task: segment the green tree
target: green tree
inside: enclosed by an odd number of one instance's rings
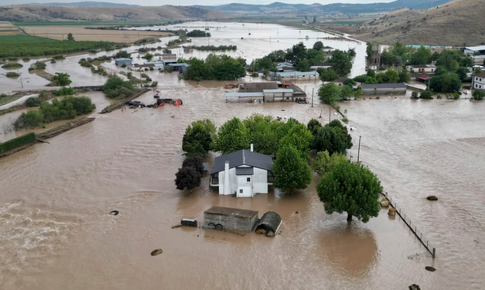
[[[474,69],[474,74],[477,74],[482,72],[482,69],[478,67]]]
[[[342,100],[344,100],[353,96],[354,96],[354,91],[352,87],[350,86],[344,85],[346,86],[341,87],[340,90],[339,98]]]
[[[377,77],[368,77],[364,84],[375,84],[379,83],[377,79],[375,78]]]
[[[218,131],[213,140],[213,147],[214,151],[221,152],[222,154],[226,154],[237,151],[243,149],[249,149],[250,141],[248,137],[248,131],[240,119],[235,117],[228,121],[221,126]]]
[[[404,68],[400,70],[399,71],[399,82],[401,83],[405,83],[409,82],[410,78],[408,71]]]
[[[448,74],[444,74],[437,76],[435,76],[430,79],[429,80],[429,87],[432,91],[437,92],[447,92],[449,93],[456,92],[460,91],[461,87],[461,81],[458,75],[453,73],[446,73]]]
[[[321,81],[326,82],[333,81],[339,78],[339,75],[331,68],[325,69],[321,68],[317,69],[317,70],[320,76]]]
[[[399,73],[397,71],[390,69],[388,69],[385,74],[387,79],[387,82],[391,83],[395,83],[399,82]]]
[[[290,193],[295,189],[305,189],[312,180],[312,174],[311,169],[306,160],[302,159],[298,150],[291,146],[287,146],[280,149],[277,154],[272,169],[274,176],[274,186],[280,189],[286,193]]]
[[[314,43],[313,48],[315,50],[320,51],[322,50],[324,46],[322,42],[320,41],[318,41]]]
[[[443,50],[445,51],[442,51],[436,62],[436,65],[445,67],[448,71],[454,71],[458,68],[458,64],[457,60],[459,60],[460,56],[457,51],[447,50]]]
[[[56,73],[52,78],[51,82],[58,86],[62,86],[62,87],[70,85],[72,82],[70,79],[70,78],[69,74],[65,73]]]
[[[459,67],[456,72],[456,73],[459,77],[462,82],[464,82],[468,79],[467,72],[468,74],[468,69],[465,67]]]
[[[328,151],[324,150],[326,151],[318,152],[316,158],[312,163],[311,167],[318,175],[322,177],[332,170],[335,165],[341,162],[348,162],[348,161],[345,155],[336,153],[330,155]]]
[[[340,76],[344,76],[350,73],[352,66],[351,60],[347,53],[344,52],[339,50],[334,50],[332,54],[331,65],[332,63],[332,69]]]
[[[189,61],[190,66],[188,67],[186,73],[185,71],[184,75],[186,79],[195,80],[213,79],[213,73],[211,67],[208,65],[202,60],[196,59],[194,58]]]
[[[442,66],[438,66],[435,71],[435,76],[440,76],[440,75],[448,73],[448,72],[446,68]]]
[[[322,52],[314,49],[308,49],[307,52],[307,59],[310,64],[321,62],[324,62],[325,60],[324,56]]]
[[[72,33],[69,33],[67,37],[67,40],[70,41],[75,41],[75,40]]]
[[[292,49],[288,51],[286,58],[291,61],[295,64],[297,64],[302,60],[306,58],[307,58],[307,50],[303,42],[300,42],[292,47]]]
[[[307,126],[308,130],[315,136],[319,128],[322,128],[322,126],[319,120],[315,119],[311,119],[308,123]]]
[[[212,139],[216,131],[215,126],[209,119],[194,121],[192,124],[188,126],[183,137],[183,142],[182,149],[186,152],[185,154],[189,156],[205,156],[210,151],[211,147]]]
[[[372,59],[373,51],[373,43],[367,43],[366,52],[366,59],[370,61]]]
[[[484,99],[485,97],[485,91],[479,90],[474,90],[473,93],[473,99],[476,100],[480,100],[480,101]]]
[[[432,91],[428,90],[424,90],[426,91],[422,91],[420,94],[420,98],[423,99],[432,99],[432,93],[433,95]]]
[[[423,46],[422,46],[414,52],[411,57],[410,62],[413,65],[424,65],[430,63],[431,51],[431,50],[426,48]]]
[[[369,77],[368,75],[360,75],[356,77],[353,80],[356,82],[365,83],[366,81]]]
[[[199,156],[193,156],[186,158],[183,162],[182,168],[183,167],[190,167],[194,168],[201,176],[204,172],[203,159]]]
[[[465,57],[460,60],[460,66],[465,67],[472,67],[474,65],[474,61],[469,57]]]
[[[364,165],[346,162],[340,162],[326,175],[321,179],[317,186],[317,192],[320,199],[323,203],[327,214],[348,212],[347,221],[351,223],[353,215],[365,223],[372,217],[377,217],[380,209],[380,205],[378,201],[379,195],[382,191],[382,188],[379,179],[368,169]]]
[[[150,61],[153,57],[155,55],[148,53],[147,53],[142,57],[148,61]]]
[[[313,136],[311,132],[307,128],[304,124],[299,124],[294,126],[293,126],[286,136],[281,139],[279,143],[280,148],[291,146],[299,151],[302,158],[306,160],[310,159],[310,147],[313,141]]]
[[[254,146],[254,151],[260,153],[268,155],[273,155],[277,154],[279,141],[277,133],[277,128],[284,123],[282,123],[275,120],[269,115],[254,114],[249,117],[243,120],[243,125],[247,128],[248,132],[248,139],[253,142]]]
[[[127,96],[132,93],[133,88],[133,84],[129,81],[124,81],[124,80],[120,78],[115,76],[116,77],[111,77],[107,80],[102,89],[106,96],[110,98],[126,97]]]
[[[191,167],[181,167],[176,174],[175,185],[178,190],[182,190],[186,188],[192,192],[192,190],[196,187],[200,186],[201,182],[201,175],[195,168]]]
[[[39,127],[43,123],[44,117],[41,111],[28,111],[23,113],[14,121],[13,125],[16,130],[27,128],[32,128]]]
[[[340,101],[340,90],[338,86],[334,83],[329,83],[320,87],[318,94],[322,103],[327,104],[333,104],[338,101]]]
[[[370,69],[368,70],[366,75],[369,77],[376,77],[376,74],[374,70]]]
[[[296,66],[296,70],[299,71],[305,72],[310,70],[310,66],[307,60],[305,59],[301,60]]]

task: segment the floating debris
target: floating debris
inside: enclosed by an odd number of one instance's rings
[[[427,266],[424,268],[428,271],[433,272],[437,270],[433,267],[431,266]]]
[[[157,249],[151,252],[151,256],[155,256],[159,255],[163,253],[163,250],[161,249]]]
[[[118,210],[114,210],[112,211],[108,214],[113,215],[115,216],[119,214],[119,211]]]
[[[436,201],[439,199],[435,196],[429,196],[428,195],[427,200],[432,201]]]

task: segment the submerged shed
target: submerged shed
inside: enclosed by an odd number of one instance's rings
[[[281,216],[275,212],[271,211],[265,213],[256,225],[255,230],[257,234],[264,234],[269,237],[273,237],[277,232],[282,222]]]

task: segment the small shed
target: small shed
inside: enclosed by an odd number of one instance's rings
[[[265,102],[286,101],[293,101],[293,89],[271,89],[267,90],[263,90],[264,96],[264,100]]]
[[[131,66],[132,64],[132,59],[128,58],[119,58],[115,59],[115,64],[118,66],[124,66],[122,65]]]
[[[265,213],[256,225],[255,230],[257,234],[264,234],[269,237],[270,237],[274,236],[277,232],[282,222],[281,216],[275,212],[271,211]]]
[[[214,227],[217,229],[227,229],[252,232],[255,226],[258,221],[258,211],[249,210],[215,206],[209,209],[204,212],[204,225],[207,226]]]

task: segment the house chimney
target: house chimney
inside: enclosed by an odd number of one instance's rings
[[[229,161],[226,161],[225,164],[224,177],[223,190],[223,194],[226,195],[230,195],[231,193],[230,183],[229,168]]]
[[[253,141],[251,141],[250,147],[250,151],[253,152],[254,148]]]

